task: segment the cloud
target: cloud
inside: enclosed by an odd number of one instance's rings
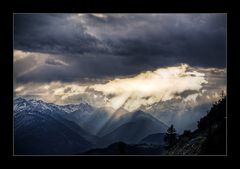
[[[107,18],[107,15],[98,13],[93,13],[92,15],[99,18]]]
[[[68,64],[62,61],[57,59],[50,58],[46,60],[45,59],[45,63],[51,65],[57,65],[64,66],[68,66]]]
[[[70,81],[74,79],[71,75],[74,75],[75,70],[72,70],[72,67],[69,67],[70,64],[67,62],[64,56],[51,54],[35,52],[27,52],[19,50],[14,50],[14,66],[13,64],[15,80],[19,83],[40,82],[63,81],[69,81],[68,77],[69,79],[70,77]]]
[[[44,100],[48,102],[52,102],[57,104],[61,104],[78,103],[81,101],[80,96],[85,93],[84,92],[87,87],[87,86],[82,85],[70,83],[63,83],[59,82],[55,81],[57,82],[45,83],[33,83],[21,84],[17,84],[15,90],[16,95],[21,96],[29,97],[31,98],[40,99]],[[77,99],[77,95],[79,99],[74,100],[74,102],[71,102],[71,97],[76,97]]]
[[[196,102],[196,100],[199,95],[198,93],[194,93],[196,94],[192,94],[188,96],[183,100],[188,101],[190,101],[193,100],[191,101]]]
[[[43,98],[47,101],[54,102],[58,104],[77,103],[81,100],[84,100],[97,107],[110,107],[117,109],[121,106],[130,111],[140,108],[150,106],[160,102],[165,102],[174,99],[178,99],[182,100],[187,104],[194,106],[194,102],[200,97],[205,97],[206,99],[198,100],[196,104],[203,104],[211,101],[214,97],[215,93],[220,91],[226,87],[225,77],[221,74],[225,71],[216,68],[212,69],[207,69],[194,67],[184,64],[177,66],[160,68],[153,71],[148,71],[140,73],[136,75],[115,78],[103,79],[101,81],[92,79],[92,81],[88,80],[88,83],[76,82],[66,82],[36,83],[17,83],[15,91],[17,95],[26,95],[39,98]],[[218,72],[213,78],[212,75],[214,74],[210,72]],[[212,97],[207,99],[208,94]],[[219,75],[218,79],[216,78],[217,74]]]
[[[17,80],[28,82],[35,81],[42,82],[59,80],[64,82],[75,81],[78,79],[90,77],[101,78],[112,76],[123,76],[135,74],[142,71],[153,70],[165,66],[172,66],[178,63],[186,63],[193,66],[225,68],[226,64],[226,14],[79,14],[14,14],[14,46],[15,50],[24,52],[15,57],[15,61],[20,60],[28,62],[24,58],[26,53],[36,53],[41,54],[54,55],[54,60],[59,60],[69,64],[68,68],[64,66],[59,70],[54,69],[47,67],[39,67],[40,70],[36,70]],[[42,69],[46,70],[51,74],[44,79],[44,75],[41,73]],[[60,79],[53,78],[54,76]]]
[[[92,51],[105,50],[98,46],[99,42],[96,38],[85,32],[84,26],[79,22],[75,22],[71,19],[72,15],[70,14],[14,14],[14,45],[15,49],[33,52],[47,53],[56,54],[67,54],[65,55],[81,54]]]
[[[14,55],[13,60],[14,58],[14,64],[16,62],[24,59],[31,56],[30,52],[24,52],[20,50],[14,50]]]
[[[130,78],[116,79],[109,82],[105,84],[97,84],[89,87],[97,91],[101,91],[105,96],[114,95],[108,101],[109,106],[117,109],[122,106],[129,111],[135,110],[143,106],[148,106],[160,101],[166,101],[176,97],[176,94],[191,90],[199,91],[207,82],[204,77],[204,74],[195,71],[193,72],[187,72],[188,65],[185,64],[180,66],[174,67],[161,68],[154,71],[150,71],[144,72],[136,76]]]
[[[30,52],[26,52],[19,50],[14,50],[14,73],[17,79],[19,79],[18,78],[30,73],[34,70],[36,69],[44,63],[44,61],[47,57],[47,55],[46,54],[42,54]]]

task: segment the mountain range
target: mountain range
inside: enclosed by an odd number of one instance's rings
[[[116,142],[122,141],[128,144],[135,144],[140,142],[141,140],[149,135],[157,133],[166,133],[167,125],[151,115],[140,110],[132,112],[128,112],[121,108],[113,113],[111,114],[107,112],[102,108],[97,108],[92,106],[87,103],[72,104],[66,105],[57,105],[52,103],[48,103],[40,100],[21,98],[23,97],[14,98],[13,116],[14,114],[14,154],[47,155],[66,155],[82,153],[94,148],[101,148],[106,147]]]
[[[64,154],[72,154],[76,153],[80,151],[85,151],[93,147],[93,144],[85,138],[95,137],[89,134],[76,124],[64,118],[65,112],[55,105],[46,103],[42,101],[30,100],[26,100],[21,98],[17,98],[14,103],[14,153],[18,155],[25,154],[30,155],[34,154],[41,155],[49,154],[53,155]]]
[[[165,133],[167,129],[167,126],[163,123],[149,114],[142,112],[144,111],[138,110],[140,111],[133,112],[126,115],[120,119],[120,122],[116,122],[121,124],[121,120],[125,122],[122,124],[111,132],[101,137],[99,145],[104,146],[117,142],[122,141],[126,143],[131,144],[137,143],[142,139],[150,134],[159,133]]]

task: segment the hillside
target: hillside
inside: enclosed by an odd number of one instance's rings
[[[164,148],[164,146],[159,145],[141,144],[127,144],[123,142],[118,142],[114,143],[105,148],[103,148],[93,149],[83,153],[80,154],[82,155],[159,155],[163,152]]]
[[[139,111],[134,112],[128,122],[125,123],[120,126],[111,132],[112,133],[107,134],[101,138],[99,144],[97,144],[101,147],[104,147],[116,142],[122,141],[128,144],[135,144],[139,142],[142,139],[150,134],[161,133],[159,132],[163,133],[166,131],[167,127],[165,124],[149,114],[146,113],[139,110]]]
[[[157,144],[164,145],[165,143],[164,144],[164,139],[165,133],[157,133],[155,134],[151,134],[143,138],[139,143],[153,144]]]
[[[176,144],[165,152],[166,155],[225,155],[226,153],[226,96],[221,98],[218,102],[214,103],[207,115],[200,119],[198,123],[198,129],[197,129],[191,133],[192,132],[185,132],[184,134],[180,135],[178,140]]]
[[[74,123],[62,117],[66,113],[55,105],[46,103],[42,101],[30,100],[26,100],[22,98],[14,99],[14,154],[23,155],[42,155],[46,154],[51,155],[55,155],[74,154],[77,152],[87,151],[89,149],[94,147],[90,140],[95,137],[91,135]]]

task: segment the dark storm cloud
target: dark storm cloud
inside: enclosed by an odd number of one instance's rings
[[[85,32],[85,28],[79,23],[73,22],[70,17],[73,15],[65,14],[15,14],[14,21],[14,45],[15,49],[18,49],[26,51],[39,52],[45,53],[60,54],[83,54],[84,52],[88,52],[97,50],[98,40]]]
[[[225,67],[226,61],[226,29],[224,25],[225,22],[224,15],[214,16],[209,15],[201,18],[196,17],[192,16],[193,17],[182,16],[183,20],[178,21],[179,17],[172,18],[171,16],[166,19],[153,22],[149,22],[149,25],[145,25],[147,32],[143,32],[140,28],[135,30],[136,37],[125,38],[117,42],[120,43],[115,46],[119,54],[129,57],[129,64],[133,64],[137,63],[142,64],[151,64],[156,66],[169,65],[176,63],[182,62],[190,64],[194,66],[200,66]]]
[[[14,63],[14,71],[17,72],[17,80],[19,83],[34,82],[39,82],[62,81],[67,82],[76,81],[87,82],[91,82],[92,78],[96,83],[99,78],[112,78],[116,76],[122,76],[126,75],[126,71],[131,74],[142,71],[143,68],[141,66],[135,67],[128,65],[123,66],[120,61],[123,60],[121,57],[113,57],[106,55],[102,56],[100,55],[96,56],[87,54],[89,55],[85,55],[77,57],[72,57],[70,63],[66,63],[62,61],[55,59],[59,56],[51,55],[51,58],[47,58],[43,63],[38,64],[35,58],[28,58],[18,61]],[[25,71],[29,72],[23,74]],[[33,70],[32,67],[36,67]],[[38,57],[43,57],[42,55]],[[32,71],[27,71],[29,69]]]
[[[63,66],[58,68],[47,66],[37,68],[33,71],[21,77],[23,81],[29,80],[43,81],[48,80],[72,81],[86,77],[95,78],[110,76],[126,75],[138,73],[141,71],[150,70],[163,66],[169,66],[180,63],[186,63],[192,66],[213,67],[225,67],[226,63],[226,14],[166,14],[162,15],[140,14],[109,14],[101,16],[91,14],[87,14],[80,16],[76,14],[14,14],[14,48],[18,50],[51,54],[56,56],[51,60],[46,60],[45,64],[57,64],[60,66],[62,62],[57,61],[59,54],[71,65],[67,67]]]

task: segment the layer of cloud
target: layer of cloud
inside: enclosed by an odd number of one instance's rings
[[[34,52],[26,52],[19,50],[14,50],[14,67],[13,65],[14,71],[15,80],[19,83],[38,82],[44,82],[57,81],[62,78],[62,79],[66,78],[66,82],[67,81],[69,72],[65,71],[72,68],[67,66],[69,66],[69,63],[64,60],[67,60],[63,57],[64,56],[51,54]]]
[[[160,102],[164,102],[175,99],[182,100],[186,104],[193,107],[199,104],[204,104],[220,97],[215,94],[223,89],[226,90],[226,70],[214,68],[210,69],[198,68],[192,67],[184,64],[179,66],[160,68],[154,71],[146,71],[130,77],[124,77],[99,81],[100,80],[92,80],[91,82],[85,83],[78,82],[72,83],[53,82],[49,83],[17,83],[15,90],[16,94],[19,95],[43,99],[49,102],[53,102],[59,104],[78,103],[84,100],[97,107],[111,107],[115,109],[122,107],[129,111],[135,110],[139,108],[146,108]],[[205,99],[199,100],[203,95]]]
[[[17,55],[20,57],[15,57],[16,61],[20,59],[28,65],[28,59],[23,59],[27,53],[52,55],[54,60],[60,60],[69,65],[68,68],[64,67],[60,70],[53,69],[51,66],[38,67],[38,70],[27,72],[17,81],[32,82],[46,82],[59,80],[65,82],[75,81],[79,78],[103,78],[111,76],[122,76],[136,74],[141,71],[154,70],[163,66],[171,66],[177,63],[186,63],[194,66],[223,68],[226,64],[226,14],[14,14],[14,48],[18,51],[23,51]],[[48,72],[48,75],[42,73]],[[26,65],[25,69],[28,69]]]
[[[50,58],[45,61],[46,64],[55,65],[64,66],[68,66],[68,64],[62,61],[57,59]]]
[[[109,106],[115,109],[122,107],[122,106],[129,111],[133,111],[137,109],[142,106],[152,105],[153,104],[160,101],[166,101],[176,97],[176,94],[181,93],[185,91],[192,90],[199,91],[203,85],[207,83],[204,77],[204,74],[195,71],[191,72],[187,72],[188,65],[182,65],[177,67],[173,67],[161,68],[154,71],[150,71],[142,73],[136,76],[129,78],[120,79],[116,79],[105,84],[100,84],[94,85],[90,87],[97,91],[101,91],[106,96],[111,96],[108,100]]]

